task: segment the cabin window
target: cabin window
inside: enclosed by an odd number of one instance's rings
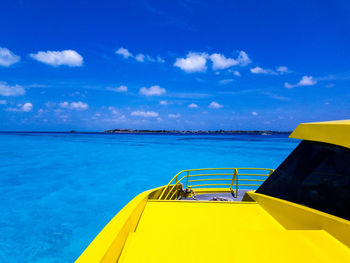
[[[350,150],[342,147],[330,144],[307,141],[302,141],[297,147],[275,171],[256,191],[256,192],[307,206],[345,219],[350,220]]]

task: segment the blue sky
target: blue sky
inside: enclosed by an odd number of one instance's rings
[[[170,1],[29,1],[5,0],[1,2],[0,22],[0,130],[30,130],[49,131],[56,130],[101,131],[114,128],[210,130],[231,129],[292,130],[299,122],[318,121],[349,118],[350,110],[350,1],[203,1],[192,0]]]

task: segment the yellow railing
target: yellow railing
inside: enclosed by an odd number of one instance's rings
[[[266,179],[266,178],[272,174],[274,170],[266,168],[204,168],[202,169],[193,169],[183,170],[174,176],[160,194],[159,200],[170,200],[174,198],[179,188],[179,185],[183,183],[185,189],[202,188],[214,188],[218,187],[220,188],[227,187],[237,198],[239,189],[241,186],[250,187],[259,187]],[[263,179],[256,179],[261,177],[267,177]],[[225,171],[221,173],[216,171]],[[223,176],[218,178],[217,176]]]

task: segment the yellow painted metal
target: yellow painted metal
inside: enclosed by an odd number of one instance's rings
[[[95,262],[104,263],[117,262],[125,242],[130,232],[134,231],[147,201],[149,194],[156,190],[151,190],[140,194],[131,201],[111,220],[91,243],[76,261],[76,263]]]
[[[242,184],[238,182],[247,181],[263,182],[265,180],[251,179],[250,178],[244,179],[239,179],[238,176],[256,176],[267,177],[275,170],[266,168],[203,168],[199,169],[191,169],[183,170],[176,174],[164,189],[159,198],[159,200],[173,199],[177,195],[174,191],[179,184],[186,178],[185,188],[193,188],[211,186],[228,186],[232,193],[234,193],[236,198],[238,195],[238,191],[240,186],[260,186],[257,184]],[[192,185],[191,183],[202,181],[231,181],[231,184],[218,184],[220,183],[212,184],[200,184]],[[232,171],[232,173],[219,173],[215,172],[211,173],[203,173],[191,174],[191,172],[214,171],[219,171],[217,170],[226,171]],[[255,171],[268,172],[268,174],[256,173],[249,173],[245,172],[243,173],[239,173],[239,170],[246,171]],[[209,176],[213,178],[193,179],[190,178],[197,177],[209,177]],[[216,178],[216,176],[231,176],[228,178]],[[178,178],[182,173],[186,174],[178,180]],[[233,185],[235,185],[235,190],[233,190]]]
[[[234,194],[234,195],[237,199],[238,194],[238,190],[236,186],[236,191],[232,190],[234,189],[232,188],[235,181],[236,180],[236,183],[238,179],[236,179],[238,172],[237,169],[234,169],[234,171],[230,186],[230,188],[229,188],[232,194],[233,192]]]
[[[349,262],[350,258],[349,248],[332,234],[323,227],[313,226],[305,228],[293,228],[289,229],[277,218],[279,211],[269,212],[258,202],[211,202],[148,200],[135,232],[131,234],[118,262],[122,263],[165,262],[176,263],[183,259],[189,262],[257,262],[270,263],[285,262],[289,263],[302,262]],[[313,215],[314,211],[304,210],[304,206],[299,207],[306,213],[304,219],[310,216],[310,222],[314,219]],[[333,218],[328,223],[330,227],[335,224],[341,223],[338,218]],[[289,221],[293,222],[298,217],[289,211]],[[343,231],[349,233],[349,225],[343,225]],[[282,212],[288,212],[288,208],[284,207]],[[180,255],[174,254],[174,251],[180,251]],[[282,206],[290,206],[285,202]]]
[[[183,172],[184,172],[183,170],[181,171],[174,176],[170,181],[171,182],[174,182],[172,181],[176,180],[176,185],[178,182],[178,175],[179,175]],[[164,188],[161,193],[160,196],[163,196],[166,190],[170,185],[170,183],[167,185],[168,186]]]
[[[235,196],[237,199],[238,195],[238,179],[239,181],[238,176],[238,171],[236,168],[235,171],[234,177],[236,181],[236,185]]]
[[[211,173],[207,174],[192,174],[191,177],[207,176],[212,176],[227,175],[232,176],[232,173]]]
[[[286,230],[324,230],[349,248],[350,246],[350,221],[307,207],[284,200],[261,194],[260,194],[253,191],[246,194],[248,195],[279,222]],[[350,258],[347,262],[350,262]]]
[[[118,262],[122,263],[163,262],[177,263],[180,258],[173,251],[181,251],[181,257],[190,262],[244,262],[248,260],[265,263],[291,262],[350,262],[350,221],[346,220],[300,205],[276,198],[256,193],[252,191],[246,194],[243,202],[180,201],[174,200],[156,200],[166,187],[145,192],[137,196],[114,217],[106,226],[77,260],[78,263],[113,263]],[[226,192],[231,190],[218,188],[197,189],[198,193]]]
[[[239,175],[244,176],[261,176],[265,177],[270,175],[273,171],[273,169],[269,169],[271,170],[271,173],[267,174],[249,174],[245,173],[247,174],[240,173]]]
[[[221,184],[215,183],[217,184],[203,184],[195,185],[191,185],[192,189],[193,187],[208,186],[230,186],[230,184]]]
[[[189,180],[189,182],[193,182],[206,181],[231,181],[232,179],[215,178],[215,179],[210,178],[208,179],[201,179],[193,180]]]
[[[292,138],[328,143],[350,148],[350,120],[341,120],[337,121],[319,122],[309,123],[305,123],[299,124],[289,137]]]

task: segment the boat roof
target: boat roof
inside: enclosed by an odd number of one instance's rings
[[[299,124],[295,130],[294,130],[289,137],[292,138],[313,141],[328,143],[350,148],[350,119],[346,120],[342,120],[321,122],[305,123]]]

